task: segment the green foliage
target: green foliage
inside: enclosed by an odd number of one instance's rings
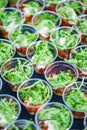
[[[39,81],[37,81],[31,85],[26,87],[21,88],[19,92],[21,100],[25,101],[26,102],[31,106],[35,106],[39,104],[41,105],[42,104],[46,102],[50,97],[50,90],[48,86],[44,84],[40,79]]]
[[[26,61],[25,60],[22,64],[22,61],[19,59],[17,59],[17,63],[15,67],[13,67],[8,70],[5,68],[4,68],[3,72],[3,76],[8,80],[11,82],[16,83],[21,83],[25,80],[27,80],[30,75],[31,75],[32,71],[31,65]]]
[[[13,56],[14,52],[14,47],[10,44],[6,42],[2,41],[0,41],[0,68],[4,62]]]
[[[8,123],[12,122],[16,117],[18,109],[17,107],[17,103],[14,101],[13,100],[11,97],[8,101],[5,97],[4,99],[1,99],[0,102],[0,114],[2,115],[1,117],[0,115],[0,119],[2,119],[2,117],[3,116]],[[3,124],[2,123],[2,125],[3,125]]]
[[[39,42],[36,44],[34,54],[31,60],[32,60],[32,62],[37,64],[40,65],[40,64],[45,66],[46,65],[52,62],[55,56],[55,54],[53,54],[52,50],[53,52],[53,49],[50,44],[46,43],[48,42],[41,41],[43,42]]]
[[[68,62],[75,65],[81,69],[85,71],[87,71],[87,48],[83,48],[81,47],[78,49],[76,49],[72,51],[72,54],[70,59],[69,60],[65,60]]]
[[[49,122],[53,127],[55,130],[59,130],[58,129],[62,130],[66,130],[68,127],[70,123],[71,118],[70,120],[70,114],[68,110],[62,106],[60,105],[58,105],[54,104],[56,105],[52,107],[48,107],[46,108],[41,110],[39,114],[38,119],[38,120],[42,121],[40,120],[45,121],[49,121]]]
[[[72,32],[74,31],[73,28],[69,29],[62,29],[64,28],[60,29],[53,33],[52,36],[51,41],[56,44],[57,48],[61,50],[67,50],[75,46],[76,46],[77,42],[78,43],[80,36],[79,34],[75,33]]]
[[[66,71],[68,72],[61,71],[60,73],[56,74],[52,77],[49,76],[48,79],[49,83],[51,84],[54,89],[57,88],[65,88],[66,86],[67,85],[71,83],[75,82],[76,78],[75,76],[74,78],[73,72],[72,74],[71,70]]]

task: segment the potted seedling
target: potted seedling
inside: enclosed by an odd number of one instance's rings
[[[31,23],[33,15],[38,12],[44,9],[45,7],[44,1],[42,0],[19,0],[18,4],[17,2],[17,7],[21,10],[23,14],[25,19],[26,19],[26,23],[29,24],[33,24]]]
[[[56,13],[56,8],[57,4],[62,2],[66,0],[60,0],[62,1],[58,0],[45,0],[46,9],[51,11],[55,11]]]
[[[8,33],[12,31],[14,28],[18,27],[19,24],[20,26],[21,21],[23,18],[21,13],[18,9],[12,8],[6,7],[8,8],[1,9],[0,12],[0,32],[2,33],[3,37],[8,38]]]
[[[79,46],[72,50],[71,54],[70,55],[70,59],[66,60],[68,62],[76,66],[78,70],[79,78],[83,78],[83,76],[86,80],[87,76],[87,46],[86,45],[82,45],[80,46]]]
[[[45,71],[45,77],[48,82],[52,87],[55,94],[59,96],[62,96],[62,94],[64,90],[65,87],[70,84],[75,82],[78,78],[78,72],[76,68],[72,65],[68,63],[61,61],[57,61],[55,62],[54,62],[47,67]]]
[[[38,41],[36,42],[31,44],[27,50],[26,57],[27,55],[27,58],[31,61],[34,66],[36,72],[42,74],[43,74],[47,66],[56,59],[57,55],[57,50],[54,44],[50,43],[51,42],[42,41]]]
[[[39,12],[33,16],[32,21],[32,23],[36,28],[38,30],[39,36],[40,39],[49,40],[50,39],[50,35],[53,29],[57,27],[55,26],[60,26],[61,22],[61,20],[59,16],[57,15],[58,14],[52,11],[41,11],[43,12]]]
[[[60,14],[60,15],[62,19],[62,25],[65,26],[73,26],[77,24],[78,20],[78,16],[79,16],[84,13],[84,5],[79,1],[74,0],[70,0],[70,1],[63,2],[57,5],[56,10],[57,13]]]
[[[87,44],[87,27],[86,29],[87,21],[87,15],[81,15],[78,20],[78,23],[76,27],[77,29],[81,34],[81,43],[86,44]]]
[[[41,107],[36,114],[35,119],[37,126],[38,124],[38,129],[43,130],[69,130],[71,127],[73,123],[73,116],[70,110],[64,105],[60,103],[56,102],[50,102],[52,103],[48,103],[48,104]]]
[[[21,25],[10,33],[9,35],[9,39],[11,40],[13,44],[16,48],[18,54],[22,56],[25,56],[26,54],[26,50],[30,44],[38,39],[38,35],[37,30],[33,27],[26,24],[23,24]]]
[[[12,129],[17,130],[21,130],[19,129],[24,130],[38,130],[36,125],[35,125],[33,121],[29,121],[24,119],[19,119],[21,120],[16,120],[16,121],[8,125],[5,129],[6,130],[14,130]]]
[[[4,127],[5,127],[10,123],[17,119],[19,116],[21,111],[21,107],[20,104],[16,98],[10,95],[5,94],[1,94],[0,97],[0,129],[4,129]]]
[[[81,38],[80,40],[80,34],[77,32],[79,31],[77,31],[72,27],[73,28],[66,26],[62,26],[64,27],[60,27],[54,30],[51,34],[51,41],[57,46],[58,52],[58,56],[61,58],[66,59],[64,58],[69,58],[70,54],[72,49],[76,47],[80,42]]]
[[[85,113],[87,113],[87,89],[86,91],[87,87],[87,83],[82,80],[82,82],[80,81],[70,85],[64,89],[63,94],[63,100],[66,105],[71,109],[75,118],[80,119],[84,117]]]
[[[17,58],[12,58],[12,59],[5,62],[2,66],[1,71],[1,75],[3,79],[7,82],[8,82],[9,85],[12,91],[17,91],[18,88],[20,84],[24,81],[28,79],[32,76],[33,72],[33,66],[32,65],[27,59],[21,58],[15,57]]]
[[[14,47],[11,42],[11,41],[4,39],[0,39],[0,69],[2,65],[4,62],[7,62],[5,61],[11,58],[15,55],[15,51],[16,51]]]
[[[8,2],[7,0],[0,0],[0,9],[6,7],[6,6]]]
[[[52,90],[49,84],[45,81],[41,79],[32,78],[34,79],[30,79],[24,82],[19,88],[17,92],[17,96],[20,102],[24,105],[28,112],[32,115],[36,114],[37,111],[42,105],[47,103],[51,100],[52,96]]]

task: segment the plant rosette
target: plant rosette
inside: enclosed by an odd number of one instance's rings
[[[12,91],[17,91],[17,90],[21,83],[28,79],[32,76],[34,71],[33,68],[32,64],[26,59],[25,58],[21,58],[15,57],[17,58],[12,58],[12,59],[7,61],[2,65],[1,70],[1,75],[4,80],[8,83]]]
[[[43,10],[45,7],[45,2],[42,0],[19,0],[19,2],[17,4],[18,9],[20,9],[21,10],[23,14],[25,19],[26,19],[26,24],[30,24],[31,25],[32,24],[31,20],[32,22],[32,18],[34,14],[38,12]]]
[[[60,13],[60,15],[62,19],[62,26],[73,26],[77,25],[78,21],[78,16],[82,15],[83,13],[84,15],[84,5],[79,1],[74,0],[70,0],[70,1],[63,2],[57,5],[56,7],[56,11],[59,15]]]
[[[63,2],[67,0],[60,0],[62,1],[59,0],[45,0],[45,3],[46,9],[52,11],[56,12],[56,7],[58,3],[61,4],[59,3]]]
[[[52,31],[52,29],[53,31],[55,27],[56,29],[56,27],[61,25],[61,19],[58,14],[52,11],[42,11],[37,13],[33,16],[32,21],[33,26],[35,26],[38,31],[39,35],[39,39],[43,40],[47,40],[47,42],[50,38],[50,35]]]
[[[10,7],[2,9],[0,11],[0,31],[3,36],[3,37],[8,38],[8,32],[9,34],[12,30],[16,28],[20,25],[21,21],[23,18],[22,14],[19,10],[14,8],[8,8]]]
[[[19,117],[21,110],[21,106],[18,100],[14,97],[10,95],[5,94],[1,94],[0,97],[0,128],[1,130],[9,124],[14,121]]]
[[[82,82],[80,81],[78,82],[77,82],[73,84],[70,85],[64,89],[62,97],[64,102],[72,111],[75,118],[79,119],[83,118],[86,113],[87,113],[87,92],[86,87],[87,89],[87,83],[83,81]]]
[[[47,66],[57,58],[57,50],[55,45],[50,42],[44,41],[38,41],[36,42],[31,44],[27,50],[26,55],[27,57],[32,63],[36,72],[42,74],[43,74]]]
[[[8,2],[7,0],[0,0],[0,9],[3,8],[5,8]]]
[[[79,78],[83,78],[83,76],[86,80],[87,78],[87,45],[82,45],[80,46],[79,46],[73,49],[70,55],[70,59],[66,60],[67,62],[76,66],[78,70]]]
[[[62,94],[64,90],[64,88],[68,85],[77,81],[78,77],[78,72],[76,68],[74,68],[76,67],[68,63],[61,61],[57,61],[55,62],[54,62],[47,67],[45,71],[45,77],[48,83],[51,85],[54,92],[57,96],[62,96]]]
[[[77,24],[76,28],[81,34],[81,43],[83,44],[87,44],[87,27],[86,29],[87,21],[87,15],[81,15],[78,20],[78,24]]]
[[[57,46],[58,52],[58,56],[63,59],[68,58],[69,58],[71,52],[73,48],[75,48],[80,42],[81,41],[80,34],[77,30],[72,27],[64,26],[62,27],[60,27],[54,30],[51,34],[51,39],[50,40]]]
[[[19,120],[17,120],[7,126],[4,130],[14,130],[12,129],[17,130],[21,130],[19,129],[24,130],[38,130],[36,125],[34,124],[35,123],[29,120],[21,119]]]
[[[2,85],[2,79],[0,77],[0,92],[2,88],[3,83]]]
[[[63,104],[56,102],[52,102],[50,103],[46,104],[48,105],[43,105],[37,112],[35,116],[35,120],[36,124],[38,127],[38,129],[43,130],[70,130],[71,127],[73,123],[73,116],[71,112],[68,107]]]
[[[33,78],[35,79],[30,79],[26,81],[21,85],[20,86],[17,92],[17,96],[19,100],[25,107],[29,113],[29,114],[33,115],[36,114],[37,110],[44,104],[46,104],[51,100],[52,96],[53,92],[52,94],[52,89],[50,85],[45,81],[41,79]]]
[[[15,54],[16,50],[14,46],[12,45],[11,41],[4,39],[0,39],[0,69],[1,71],[1,67],[5,61],[6,62],[9,58],[10,60]]]
[[[16,8],[17,2],[20,0],[8,0],[8,5],[11,7]]]
[[[36,41],[37,40],[39,36],[36,29],[35,28],[35,27],[27,25],[28,24],[23,24],[21,25],[16,29],[12,31],[9,35],[9,39],[11,40],[13,44],[16,48],[17,52],[20,56],[26,56],[26,51],[28,47],[31,43]]]

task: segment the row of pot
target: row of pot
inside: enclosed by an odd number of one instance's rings
[[[42,106],[37,113],[35,117],[35,121],[39,128],[37,129],[49,130],[52,128],[55,130],[62,129],[61,126],[63,126],[63,130],[70,129],[73,123],[73,115],[77,118],[83,118],[87,112],[86,107],[87,109],[87,102],[86,83],[81,82],[77,82],[78,77],[83,78],[83,77],[87,78],[87,72],[86,70],[87,66],[86,61],[87,47],[86,45],[76,46],[80,43],[87,43],[81,38],[85,38],[78,30],[77,28],[61,27],[57,29],[52,29],[55,28],[55,22],[59,27],[62,22],[58,14],[54,12],[42,11],[41,13],[47,12],[41,17],[46,16],[46,23],[43,18],[39,20],[40,29],[37,25],[38,20],[40,12],[36,14],[37,18],[34,17],[35,21],[37,21],[34,26],[35,27],[24,24],[24,18],[23,20],[24,14],[23,17],[20,11],[21,21],[22,19],[21,23],[19,18],[17,16],[18,22],[21,26],[15,26],[14,21],[15,17],[6,17],[5,22],[11,20],[10,29],[8,29],[9,33],[9,37],[10,41],[4,39],[5,44],[1,43],[2,45],[0,48],[3,47],[0,54],[4,54],[3,58],[0,60],[1,64],[1,75],[4,80],[8,83],[13,91],[17,91],[18,100],[22,103],[30,114],[35,114],[39,107]],[[46,105],[46,107],[41,105],[49,102],[52,97],[53,92],[58,96],[62,95],[62,99],[67,106],[56,103],[51,103]],[[43,80],[39,79],[33,79],[34,68],[36,72],[41,74],[44,73],[46,78],[47,82]],[[16,51],[21,56],[25,56],[29,59],[19,58],[13,58],[7,61],[6,60],[10,58],[14,55]],[[3,37],[8,38],[8,33],[4,30],[3,32],[3,24],[1,23],[1,33]],[[66,60],[66,62],[53,62],[57,56],[61,58]],[[71,48],[66,49],[65,44],[69,47],[67,42],[71,41],[70,46]],[[50,39],[51,42],[40,41],[37,39],[43,39],[48,41]],[[10,43],[9,46],[4,48],[4,46],[6,43]],[[52,15],[49,19],[50,14],[54,14],[55,14],[56,18]],[[60,41],[60,45],[55,43],[57,42],[55,41]],[[86,116],[84,120],[84,122],[87,122]],[[59,39],[58,34],[63,38]],[[23,82],[23,81],[29,79],[27,78],[32,78],[27,81]],[[29,15],[25,20],[29,20]],[[74,63],[74,66],[68,63]],[[71,111],[66,107],[68,106],[71,110]],[[86,30],[86,25],[83,28]],[[19,33],[22,35],[18,37]],[[27,42],[25,39],[28,37]],[[54,19],[51,22],[50,19]],[[42,107],[47,108],[46,110]],[[31,23],[28,21],[29,25]],[[45,28],[43,27],[45,23]],[[28,43],[33,43],[29,45]],[[30,40],[29,38],[32,36]],[[11,44],[12,42],[12,46],[10,46]],[[70,85],[67,87],[65,86]],[[86,21],[84,23],[86,24]],[[71,39],[68,38],[71,37]],[[4,114],[7,115],[7,113]],[[12,13],[12,8],[11,11]]]
[[[19,118],[21,111],[21,106],[18,100],[14,97],[10,95],[5,94],[1,94],[0,97],[0,129],[3,130],[14,130],[12,129],[18,130],[22,129],[23,130],[29,130],[27,129],[34,130],[50,130],[52,127],[52,130],[69,130],[73,129],[71,128],[72,126],[74,121],[73,114],[69,108],[65,105],[61,103],[57,102],[54,102],[46,103],[40,107],[39,108],[35,114],[35,125],[34,122],[29,120],[22,119],[16,120]],[[85,130],[87,129],[87,115],[85,115],[84,118],[83,122]],[[27,105],[25,106],[30,114],[30,111]],[[35,112],[35,108],[31,108],[33,112]],[[75,112],[74,114],[76,114]]]
[[[80,118],[84,117],[84,111],[86,114],[87,100],[87,85],[84,81],[80,82],[77,81],[78,77],[78,72],[76,68],[72,65],[62,61],[57,61],[51,64],[46,68],[45,75],[47,82],[41,79],[33,79],[33,78],[29,79],[32,75],[33,73],[33,67],[31,63],[27,60],[23,58],[13,58],[4,63],[4,64],[1,68],[1,75],[4,80],[8,83],[12,91],[17,91],[17,94],[18,98],[20,101],[31,114],[35,114],[39,107],[43,104],[50,101],[49,100],[52,98],[52,88],[54,92],[54,93],[59,96],[63,96],[63,100],[66,105],[72,110],[74,115],[76,118]],[[28,78],[29,80],[27,80]],[[26,80],[28,81],[25,81]],[[2,83],[1,84],[2,86]]]
[[[26,1],[22,0],[13,0],[15,1],[7,0],[1,0],[0,6],[1,4],[0,8],[3,8],[7,6],[8,3],[8,6],[13,7],[20,9],[24,14],[25,12],[25,8],[28,8],[26,9],[30,8],[29,11],[26,12],[30,12],[32,15],[40,10],[42,10],[46,8],[47,10],[51,10],[52,11],[57,12],[57,8],[64,6],[65,6],[65,2],[66,3],[73,5],[71,6],[70,7],[72,7],[75,12],[79,15],[82,13],[87,13],[86,9],[87,9],[86,3],[87,4],[85,0],[75,0],[77,1],[73,0],[60,0],[62,1],[58,0],[53,0],[55,1],[51,0],[50,1],[48,0],[33,0],[33,2],[30,0],[31,1],[27,0]],[[76,2],[73,4],[71,3]],[[67,4],[68,8],[69,6]],[[33,10],[34,8],[36,10]],[[31,9],[32,7],[33,9]]]
[[[32,63],[34,68],[37,73],[43,74],[48,65],[54,61],[55,59],[56,61],[57,56],[61,58],[65,57],[64,56],[68,57],[63,59],[68,63],[75,65],[78,71],[79,78],[81,78],[85,77],[86,80],[87,76],[87,55],[86,57],[87,53],[87,45],[82,45],[78,46],[73,49],[73,48],[66,51],[64,50],[60,50],[51,42],[41,40],[35,41],[37,42],[33,42],[26,48],[22,47],[20,48],[17,43],[16,45],[16,51],[15,48],[14,43],[12,45],[12,42],[8,40],[4,39],[0,39],[0,47],[1,45],[0,52],[0,67],[9,59],[13,57],[14,56],[17,49],[17,53],[21,56],[26,56],[28,60]],[[23,36],[22,34],[22,37],[19,37],[19,42],[20,41]],[[74,38],[73,37],[74,42],[78,43],[77,42]],[[24,43],[26,42],[26,38],[24,38]],[[70,42],[68,38],[66,36],[66,40],[67,38],[69,42]],[[72,40],[71,43],[72,44],[73,44]],[[71,39],[73,36],[72,34]],[[61,37],[60,40],[61,41]],[[63,48],[62,46],[61,48]],[[25,26],[26,28],[26,25]],[[76,38],[76,35],[75,36]],[[62,38],[64,40],[63,38],[65,37]]]
[[[32,24],[35,26],[30,26],[23,24],[25,20],[24,20],[22,15],[20,11],[13,8],[4,8],[4,12],[2,9],[1,13],[0,26],[1,24],[0,31],[3,36],[3,37],[8,38],[12,41],[13,44],[17,49],[18,54],[25,56],[28,45],[33,42],[39,39],[49,40],[55,44],[58,50],[58,56],[64,59],[65,58],[69,58],[71,51],[74,48],[80,43],[85,44],[87,43],[86,40],[86,15],[82,15],[81,18],[80,22],[76,28],[72,28],[64,26],[62,27],[57,27],[59,28],[55,29],[56,26],[60,26],[61,24],[61,19],[58,14],[52,11],[44,11],[36,13],[32,19]],[[8,35],[9,33],[9,37]]]
[[[26,1],[22,1],[20,2],[25,2],[25,3],[21,3],[22,9],[21,11],[19,9],[11,8],[8,7],[1,10],[0,23],[0,29],[3,36],[7,38],[8,37],[8,33],[12,31],[13,29],[17,28],[20,23],[21,25],[21,19],[22,21],[23,22],[28,24],[32,24],[37,29],[39,34],[39,38],[47,40],[51,39],[50,38],[50,34],[54,28],[55,28],[61,25],[62,26],[72,26],[70,25],[69,25],[66,19],[65,18],[63,22],[63,18],[59,15],[61,15],[59,10],[59,12],[55,12],[51,10],[51,11],[44,9],[46,10],[40,11],[40,10],[35,13],[35,11],[32,17],[29,11],[29,8],[30,7],[26,7]],[[85,14],[81,11],[82,9],[79,11],[79,7],[80,8],[78,4],[79,1],[73,1],[70,3],[74,2],[78,2],[73,4],[68,5],[67,4],[69,4],[69,0],[68,2],[66,5],[66,1],[65,3],[65,7],[67,5],[66,10],[63,6],[63,9],[60,9],[65,11],[61,13],[66,13],[66,11],[70,13],[66,14],[63,14],[64,16],[69,15],[70,17],[72,16],[72,18],[67,19],[72,21],[70,21],[70,24],[74,24],[73,26],[75,26],[79,32],[80,32],[81,36],[82,43],[87,43],[86,39],[87,35],[86,25],[87,21],[87,15],[83,15]],[[73,10],[72,12],[71,10],[72,14],[71,16],[70,9],[70,5],[72,5],[72,8],[78,9],[76,10],[82,14],[80,15],[78,16],[80,17],[73,16],[74,15]],[[23,10],[24,9],[27,14],[26,13],[26,17],[25,18],[23,13],[20,12]],[[34,6],[36,4],[30,4]],[[34,8],[36,7],[33,7],[33,11],[35,10]],[[68,9],[69,7],[69,11],[67,11]],[[4,21],[3,19],[5,19],[5,23]],[[62,8],[61,5],[60,7]],[[78,8],[75,7],[77,6]],[[31,0],[30,2],[32,2]],[[26,11],[27,9],[28,11]],[[15,17],[14,15],[15,13]]]
[[[30,129],[33,130],[50,130],[51,127],[52,129],[53,130],[67,130],[65,129],[70,130],[73,124],[74,120],[73,115],[69,108],[63,104],[56,102],[51,102],[46,104],[46,103],[40,107],[36,113],[35,118],[35,124],[31,121],[20,119],[21,120],[17,120],[21,112],[21,108],[20,104],[18,100],[12,96],[11,95],[1,94],[0,97],[0,117],[0,129],[9,130],[9,129],[11,130],[15,129],[18,130],[22,129],[23,130],[27,129],[26,130]],[[84,120],[84,128],[87,128],[87,115],[85,115]],[[34,109],[33,107],[32,109]]]
[[[59,25],[63,26],[69,26],[68,24],[64,24],[62,25],[61,18],[58,14],[52,11],[44,10],[44,11],[36,13],[33,17],[31,21],[33,26],[36,27],[37,30],[39,34],[39,38],[41,39],[50,40],[50,35],[53,30],[54,32],[54,28],[61,26]],[[14,8],[10,8],[8,7],[1,10],[0,23],[0,32],[2,33],[3,37],[8,38],[8,34],[18,27],[19,25],[23,23],[27,23],[28,24],[23,17],[22,13],[18,10]],[[80,32],[81,38],[81,42],[85,44],[87,43],[86,39],[87,31],[86,27],[87,19],[87,15],[81,15],[78,19],[78,23],[79,24],[75,25],[76,30]],[[5,23],[4,21],[5,18]]]
[[[62,0],[61,2],[55,1],[57,2],[52,1],[52,4],[51,1],[45,0],[36,0],[30,1],[32,0],[28,1],[30,0],[23,1],[25,0],[19,0],[17,3],[17,0],[15,0],[15,4],[12,4],[16,6],[12,6],[8,5],[11,7],[15,7],[20,10],[26,19],[28,24],[29,23],[32,22],[28,20],[31,20],[32,16],[36,13],[43,10],[48,10],[59,13],[64,21],[63,23],[65,23],[71,25],[72,25],[76,24],[77,18],[75,18],[83,14],[86,14],[87,10],[86,12],[86,9],[87,8],[83,1],[85,0],[81,1],[80,0],[78,1],[72,0],[66,1],[68,0]],[[71,16],[67,13],[70,11]],[[63,10],[62,11],[62,6],[65,9]],[[71,15],[74,13],[74,16]],[[70,22],[70,23],[67,21],[70,20]],[[3,0],[2,2],[4,2]],[[73,19],[71,20],[69,19]]]

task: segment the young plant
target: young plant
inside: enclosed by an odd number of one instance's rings
[[[17,117],[18,106],[16,105],[18,105],[16,101],[15,102],[12,98],[6,99],[8,98],[3,98],[1,99],[0,100],[0,126],[4,127],[5,126],[15,120]]]
[[[70,113],[67,108],[66,109],[63,105],[62,107],[62,104],[55,104],[52,106],[48,106],[45,108],[41,109],[38,115],[38,123],[40,128],[44,130],[50,130],[48,129],[56,130],[60,130],[58,129],[62,130],[65,130],[69,128],[71,121],[71,117]]]
[[[51,89],[49,85],[45,82],[41,80],[36,79],[32,79],[28,81],[27,81],[20,87],[18,93],[18,97],[20,100],[22,104],[23,104],[30,114],[35,114],[41,105],[42,105],[49,101],[52,95]]]
[[[41,10],[43,10],[44,6],[44,1],[36,0],[32,0],[28,1],[20,1],[19,0],[18,7],[23,13],[26,20],[27,25],[28,24],[32,24],[32,19],[33,15]]]
[[[66,2],[66,6],[69,7],[70,7],[79,15],[82,13],[81,10],[82,12],[81,8],[81,4],[77,1],[71,1],[73,2],[68,3],[70,2]]]
[[[53,88],[53,92],[58,96],[62,96],[64,89],[64,88],[68,87],[66,86],[68,85],[75,82],[78,78],[78,72],[76,68],[72,65],[62,61],[58,61],[51,63],[46,69],[45,73],[45,77],[48,82],[52,87]]]
[[[45,103],[50,97],[50,91],[48,86],[44,84],[40,79],[39,81],[37,81],[31,85],[20,89],[19,92],[21,100],[26,104],[26,102],[28,106],[39,106]]]
[[[53,89],[61,88],[65,88],[66,86],[67,85],[76,81],[76,76],[75,78],[71,70],[66,71],[68,72],[62,71],[61,72],[57,74],[53,73],[52,75],[49,75],[48,79],[49,83],[53,86]]]
[[[25,60],[23,62],[22,59],[17,59],[17,62],[16,60],[15,62],[16,59],[14,59],[13,64],[16,66],[14,67],[10,67],[12,68],[8,69],[4,66],[2,74],[4,78],[12,83],[22,83],[23,81],[28,79],[28,77],[30,77],[32,73],[32,67],[30,63],[29,65],[29,62]],[[8,63],[6,66],[8,67],[9,64],[9,60],[7,63]]]
[[[70,63],[73,64],[82,70],[86,72],[87,70],[87,47],[85,46],[81,46],[76,49],[73,49],[69,60],[66,60]]]
[[[56,14],[53,14],[49,12],[43,12],[33,17],[33,19],[34,27],[35,25],[40,35],[45,38],[48,38],[52,30],[59,24],[60,20]]]
[[[13,43],[13,45],[19,48],[20,47],[21,48],[22,47],[26,47],[27,48],[28,47],[30,43],[34,42],[37,38],[37,33],[35,32],[33,33],[23,29],[24,26],[23,25],[21,26],[17,29],[11,32],[9,36],[10,38]],[[26,25],[25,24],[25,26],[26,26]],[[28,26],[27,27],[28,29]],[[31,28],[32,28],[32,27],[31,26]],[[30,31],[31,31],[31,30],[30,29]],[[23,31],[24,31],[24,32],[23,33]]]
[[[84,7],[80,4],[82,3],[78,3],[80,2],[73,0],[75,1],[70,1],[72,2],[68,1],[64,3],[62,4],[64,4],[63,7],[60,6],[59,12],[62,13],[63,13],[62,11],[62,7],[63,8],[69,8],[76,12],[77,15],[81,15],[82,11],[81,7]],[[68,11],[68,10],[67,9],[67,11]]]
[[[50,64],[53,60],[54,62],[54,58],[55,59],[57,55],[57,51],[55,46],[49,42],[43,41],[38,41],[38,42],[31,44],[31,47],[30,45],[27,51],[27,57],[30,61],[31,59],[31,61],[34,65],[36,72],[39,73],[43,74],[48,64]]]
[[[13,56],[15,51],[14,47],[10,44],[9,43],[8,41],[2,40],[0,42],[0,68],[4,62]]]
[[[53,50],[51,46],[45,42],[39,43],[41,42],[38,42],[35,47],[35,52],[31,60],[32,62],[38,65],[40,64],[44,64],[42,65],[44,66],[48,64],[53,61],[54,55],[53,53],[52,55],[52,50]]]
[[[71,28],[67,27],[69,28],[65,27],[64,28],[62,27],[60,28],[54,32],[52,34],[51,41],[56,44],[57,48],[61,50],[67,50],[74,47],[78,44],[80,38],[80,34],[79,34],[72,28]]]
[[[21,20],[21,15],[19,11],[19,10],[14,9],[16,10],[9,8],[5,8],[7,9],[0,10],[0,24],[1,22],[3,27],[4,25],[4,29],[5,28],[7,32],[9,32],[13,29],[15,28],[20,24]]]
[[[71,5],[73,4],[69,4],[67,1],[64,5],[59,4],[62,6],[59,6],[58,4],[57,11],[63,18],[63,19],[67,19],[69,23],[69,24],[74,25],[77,23],[78,19],[77,14],[74,9],[74,7],[73,9]],[[77,7],[77,9],[78,9],[78,8]]]
[[[71,87],[67,88],[66,89],[64,93],[68,93],[66,94],[65,95],[65,99],[64,99],[66,103],[69,107],[71,110],[76,112],[76,117],[77,119],[79,115],[78,112],[82,113],[86,113],[87,111],[87,97],[86,92],[84,88],[86,87],[86,84],[84,84],[84,77],[81,83],[77,82],[77,83],[71,85]]]
[[[34,1],[31,1],[27,3],[26,3],[20,5],[24,6],[23,10],[25,14],[27,11],[29,14],[33,14],[33,15],[42,9],[42,4],[41,6],[40,2],[36,1],[32,0]]]

